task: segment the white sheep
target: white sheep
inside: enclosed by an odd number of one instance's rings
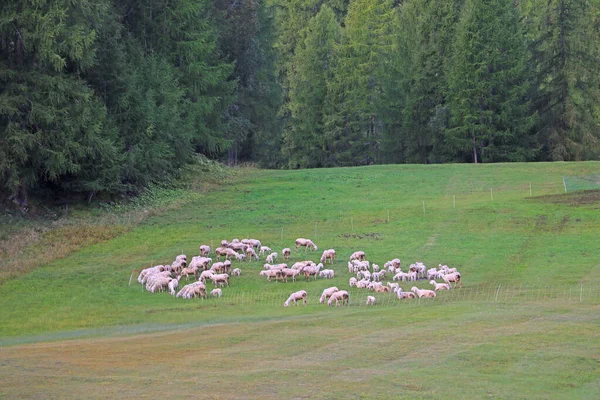
[[[319,277],[323,277],[327,279],[333,279],[335,275],[335,274],[334,270],[329,269],[325,269],[319,272]]]
[[[454,289],[459,283],[461,288],[462,287],[461,274],[457,272],[453,272],[455,273],[447,274],[443,275],[442,278],[445,282],[447,284],[454,282]]]
[[[298,238],[295,242],[297,251],[300,247],[305,247],[305,251],[306,250],[310,248],[315,251],[317,252],[318,248],[314,243],[314,242],[309,239],[302,238]]]
[[[357,282],[357,279],[355,277],[351,277],[349,280],[349,286],[351,287],[355,287]]]
[[[285,248],[282,250],[282,254],[285,260],[288,260],[290,257],[291,253],[291,249],[289,248]]]
[[[279,254],[275,252],[270,254],[266,257],[266,262],[270,264],[271,264],[277,259],[278,255]]]
[[[415,293],[409,292],[403,292],[401,288],[399,287],[397,288],[395,288],[394,291],[396,294],[398,299],[402,299],[411,298],[413,299],[417,297],[416,296]]]
[[[198,280],[205,283],[207,278],[209,280],[214,273],[214,271],[212,270],[206,270],[201,273],[199,278]]]
[[[174,297],[179,286],[179,280],[177,279],[173,279],[168,283],[168,287],[171,295]]]
[[[261,246],[260,248],[259,255],[263,255],[267,253],[271,253],[272,251],[272,249],[266,246]]]
[[[392,290],[395,291],[395,289],[399,288],[399,284],[397,283],[395,283],[387,282],[387,286]]]
[[[430,284],[434,286],[434,290],[436,291],[445,290],[450,290],[451,288],[449,284],[445,283],[438,283],[434,280],[432,280],[431,279]]]
[[[214,286],[218,285],[217,284],[221,285],[225,284],[229,287],[229,275],[227,274],[212,274],[210,278]]]
[[[328,303],[328,306],[331,306],[335,300],[336,307],[338,307],[340,300],[343,307],[344,303],[348,304],[349,302],[349,295],[347,291],[343,290],[335,292],[330,296]]]
[[[251,261],[252,258],[256,258],[254,259],[258,261],[259,259],[259,257],[252,246],[250,246],[245,249],[245,253],[248,258],[248,261]]]
[[[302,299],[305,306],[307,303],[307,293],[305,290],[301,290],[291,294],[288,299],[284,302],[284,307],[288,307],[292,301],[297,305],[297,301]]]
[[[327,263],[327,259],[328,260],[333,264],[335,260],[336,255],[336,251],[333,249],[329,249],[324,251],[320,259],[320,262],[323,263]]]
[[[424,297],[427,298],[435,298],[437,295],[435,291],[429,290],[423,290],[419,289],[416,287],[412,287],[411,290],[413,292],[420,298]]]
[[[329,299],[331,295],[340,290],[336,287],[332,287],[325,289],[322,294],[319,301],[322,305],[327,299]]]
[[[236,268],[231,272],[231,276],[240,276],[241,274],[241,269],[237,268]]]
[[[380,269],[379,265],[373,263],[372,266],[372,271],[374,272],[378,272]]]
[[[375,305],[376,303],[376,298],[373,296],[368,296],[366,301],[366,305]]]
[[[280,270],[285,274],[285,280],[287,283],[287,278],[289,278],[291,277],[294,282],[296,281],[296,277],[300,275],[302,273],[301,270],[284,268]]]
[[[215,288],[217,289],[213,289],[210,293],[211,296],[218,297],[220,298],[222,295],[222,290],[219,288]]]
[[[209,255],[211,250],[210,246],[206,245],[202,245],[199,247],[200,255],[202,256]]]
[[[196,297],[196,296],[201,297],[206,297],[206,286],[201,282],[197,281],[197,282],[192,283],[185,286],[177,293],[176,297],[180,297],[186,299],[190,299]]]
[[[364,260],[366,259],[366,255],[364,251],[355,251],[350,257],[350,261],[355,260]]]
[[[361,271],[357,272],[357,278],[359,279],[364,278],[362,279],[370,280],[371,278],[371,274],[370,272],[365,270],[366,271]]]

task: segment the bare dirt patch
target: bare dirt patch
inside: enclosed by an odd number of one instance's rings
[[[557,195],[548,195],[535,197],[533,200],[545,203],[558,204],[563,204],[574,207],[589,205],[600,205],[600,190],[587,190]]]

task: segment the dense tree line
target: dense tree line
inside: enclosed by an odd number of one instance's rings
[[[270,168],[297,168],[396,163],[483,162],[599,159],[600,151],[600,0],[146,0],[4,0],[0,9],[0,185],[3,193],[24,202],[29,191],[68,192],[91,198],[98,193],[134,192],[150,184],[169,182],[197,153],[230,162],[253,161]]]

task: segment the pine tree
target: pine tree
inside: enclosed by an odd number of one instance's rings
[[[596,0],[583,1],[567,0],[530,0],[523,2],[527,13],[526,26],[532,39],[533,67],[535,72],[537,93],[534,104],[540,115],[536,128],[539,133],[539,139],[543,146],[543,152],[540,158],[554,160],[579,160],[600,158],[600,76],[597,69],[600,64],[600,25],[598,21],[600,10],[600,1]]]
[[[332,9],[325,5],[313,19],[308,23],[305,41],[297,46],[293,62],[295,69],[293,74],[289,77],[290,83],[289,101],[288,105],[291,115],[291,128],[286,133],[285,138],[286,144],[285,151],[289,158],[289,166],[294,168],[301,167],[332,166],[332,160],[329,145],[331,144],[324,131],[324,115],[328,84],[333,78],[333,67],[335,46],[340,40],[340,27]]]
[[[471,160],[475,162],[514,161],[527,161],[536,155],[530,128],[536,120],[526,95],[530,92],[527,70],[526,45],[519,24],[519,13],[513,3],[503,0],[467,0],[457,27],[452,58],[448,68],[448,78],[449,84],[448,103],[451,114],[451,127],[446,130],[446,138],[449,149],[458,160]]]

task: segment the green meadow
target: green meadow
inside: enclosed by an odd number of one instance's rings
[[[248,170],[191,201],[149,218],[131,230],[85,247],[0,284],[0,398],[134,398],[156,396],[215,398],[534,398],[597,399],[600,395],[600,162],[560,163],[465,165],[403,165],[288,171]],[[280,254],[283,247],[292,247],[291,263],[309,258],[317,263],[323,249],[336,248],[335,279],[270,283],[258,275],[265,260],[233,263],[243,271],[218,298],[183,300],[164,293],[147,293],[136,281],[138,271],[151,265],[171,263],[178,254],[197,255],[200,243],[217,247],[222,239],[256,238]],[[438,293],[436,299],[398,300],[392,295],[348,287],[347,257],[354,251],[365,250],[368,260],[381,265],[397,256],[404,267],[419,260],[430,268],[444,263],[461,271],[464,287]],[[318,303],[322,289],[332,286],[350,291],[350,305],[336,308]],[[307,306],[282,307],[289,293],[303,289],[309,293]],[[311,238],[320,249],[316,252],[293,248],[297,237]],[[427,280],[400,283],[405,292],[413,286],[431,289]],[[375,295],[378,305],[365,306],[366,295]]]

